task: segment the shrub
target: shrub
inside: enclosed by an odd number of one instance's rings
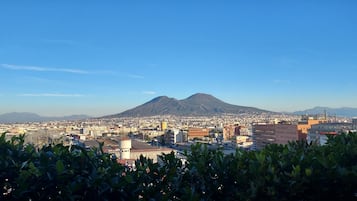
[[[270,145],[259,151],[246,151],[237,149],[235,154],[226,155],[220,150],[210,150],[201,144],[193,145],[190,151],[186,153],[187,163],[182,164],[181,160],[176,158],[174,153],[160,155],[162,164],[154,163],[149,159],[141,156],[136,162],[134,171],[119,164],[109,154],[103,153],[100,149],[88,151],[78,146],[66,147],[60,144],[56,145],[50,145],[37,149],[33,146],[24,144],[24,136],[16,137],[9,141],[5,141],[5,133],[0,136],[0,177],[1,189],[0,200],[147,200],[324,200],[357,200],[357,133],[339,135],[329,140],[327,145],[319,146],[302,142],[293,142],[286,145]]]

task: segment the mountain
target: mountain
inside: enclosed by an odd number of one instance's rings
[[[309,114],[313,115],[314,114],[324,114],[325,110],[327,113],[327,115],[334,116],[353,117],[357,117],[357,108],[346,107],[338,108],[320,107],[315,107],[313,108],[301,111],[297,111],[293,113],[299,115]]]
[[[209,94],[197,93],[183,100],[178,100],[174,98],[170,98],[166,96],[160,96],[155,98],[148,102],[129,110],[125,111],[121,113],[108,116],[103,118],[126,117],[148,116],[165,115],[190,116],[217,115],[227,113],[231,114],[248,113],[270,113],[269,111],[263,110],[257,108],[251,107],[239,106],[226,103],[220,100]]]
[[[12,113],[7,113],[0,115],[0,123],[17,123],[36,122],[56,121],[67,120],[75,120],[86,119],[90,118],[89,116],[85,115],[77,115],[58,117],[49,117],[41,116],[37,114],[33,113],[21,112],[23,113],[14,112]]]

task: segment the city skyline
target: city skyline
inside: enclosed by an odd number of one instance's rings
[[[248,2],[240,1],[194,1],[139,1],[127,3],[112,1],[98,3],[93,1],[69,1],[53,2],[39,1],[30,3],[15,1],[0,3],[0,24],[2,28],[0,36],[0,114],[11,112],[34,112],[42,115],[55,116],[82,114],[97,116],[119,113],[137,106],[161,95],[182,99],[196,93],[205,93],[210,94],[230,104],[253,107],[279,112],[291,112],[320,106],[335,107],[357,107],[357,96],[355,86],[357,86],[357,39],[357,29],[355,25],[357,1],[278,1],[261,1]]]

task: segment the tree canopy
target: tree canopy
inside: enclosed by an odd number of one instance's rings
[[[172,153],[160,156],[161,163],[154,163],[149,158],[141,157],[136,161],[134,170],[119,164],[110,154],[104,153],[100,150],[87,150],[79,146],[66,147],[61,144],[45,146],[39,149],[29,144],[24,144],[23,136],[13,138],[9,141],[5,141],[5,133],[0,136],[0,177],[1,189],[0,200],[169,200],[325,200],[357,200],[357,133],[339,135],[330,139],[325,147],[303,142],[292,142],[286,145],[270,145],[259,151],[246,151],[237,149],[235,154],[226,155],[220,150],[209,150],[204,145],[198,144],[192,146],[190,151],[185,154],[188,159],[184,163]]]

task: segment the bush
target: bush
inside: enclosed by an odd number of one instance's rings
[[[302,142],[294,142],[287,145],[270,145],[260,151],[252,151],[236,150],[235,154],[225,155],[219,150],[208,150],[207,147],[199,144],[192,146],[190,152],[186,153],[187,163],[183,164],[173,153],[160,156],[162,164],[154,163],[149,159],[142,157],[136,161],[135,171],[119,164],[109,155],[99,150],[88,151],[78,146],[66,147],[60,144],[56,145],[51,145],[38,149],[31,145],[24,145],[23,136],[15,137],[10,141],[5,141],[5,133],[0,138],[0,177],[1,189],[0,200],[149,200],[324,200],[357,200],[357,133],[340,135],[328,140],[327,146],[319,146]]]

